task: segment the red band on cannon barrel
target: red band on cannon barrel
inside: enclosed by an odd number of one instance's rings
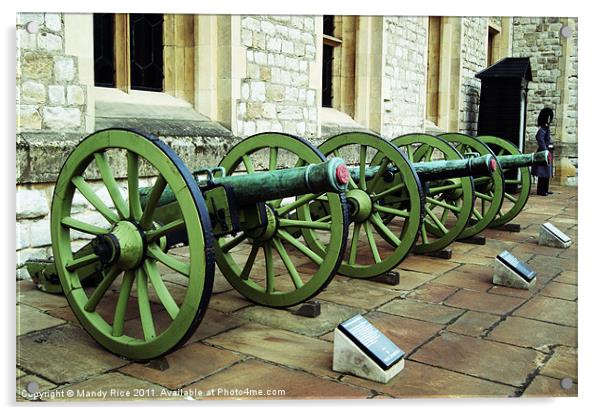
[[[347,184],[349,180],[350,174],[345,164],[340,164],[340,165],[336,167],[336,178],[339,184]]]
[[[497,164],[495,159],[493,158],[491,158],[489,163],[490,171],[493,172],[497,169]]]

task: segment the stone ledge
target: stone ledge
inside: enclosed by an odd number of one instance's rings
[[[16,181],[17,185],[55,182],[62,165],[78,142],[87,135],[83,133],[23,133],[16,136],[16,158],[17,164]],[[231,135],[217,134],[216,135],[188,136],[159,135],[159,137],[171,147],[191,170],[204,166],[215,166],[239,139]],[[126,178],[126,170],[125,165],[113,166],[116,178]],[[131,123],[127,126],[132,127]]]

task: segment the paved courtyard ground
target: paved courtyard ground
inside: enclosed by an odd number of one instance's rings
[[[164,358],[145,364],[133,363],[115,356],[101,348],[80,328],[63,297],[43,293],[35,289],[31,281],[17,281],[17,400],[183,399],[191,396],[197,399],[299,399],[509,396],[577,396],[577,188],[552,187],[555,193],[547,198],[532,196],[524,210],[513,222],[522,225],[520,234],[492,229],[482,233],[488,240],[484,246],[454,242],[451,260],[411,255],[397,268],[401,282],[395,286],[337,276],[326,290],[317,297],[322,307],[322,314],[314,319],[296,316],[285,310],[275,310],[253,305],[233,290],[223,278],[217,278],[208,312],[197,331],[185,346]],[[360,312],[407,353],[405,369],[387,385],[331,371],[333,330],[337,324]],[[508,250],[537,270],[537,286],[532,292],[491,285],[494,256],[504,250]],[[568,250],[537,245],[539,225],[549,220],[575,241]],[[564,389],[560,381],[566,378],[573,380],[572,388]],[[36,396],[32,391],[49,393]]]

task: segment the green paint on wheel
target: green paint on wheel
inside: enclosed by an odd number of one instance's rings
[[[426,186],[425,215],[419,237],[414,248],[414,252],[422,254],[434,252],[444,249],[460,236],[467,225],[472,213],[474,205],[474,187],[472,177],[462,177],[458,178],[431,182]],[[460,160],[464,157],[450,144],[441,138],[427,134],[408,134],[393,139],[391,142],[410,155],[413,163],[427,162],[437,160]]]
[[[214,262],[210,253],[212,238],[208,232],[211,228],[203,198],[191,175],[177,156],[158,139],[127,130],[111,129],[94,133],[77,145],[64,164],[58,177],[52,201],[51,216],[52,249],[62,288],[74,313],[85,330],[103,346],[114,353],[135,360],[146,360],[158,357],[181,345],[196,330],[208,305],[213,283]],[[138,191],[140,187],[139,178],[143,175],[161,177],[171,189],[176,189],[176,199],[183,218],[180,228],[187,233],[190,252],[196,253],[186,258],[164,251],[164,240],[149,238],[150,233],[160,230],[161,224],[152,221],[152,206],[141,206]],[[86,199],[104,218],[104,223],[91,225],[72,208],[76,197]],[[110,157],[116,165],[127,165],[127,191],[122,192],[106,160]],[[101,277],[98,284],[86,287],[80,282],[80,272],[91,267]],[[177,299],[175,293],[166,287],[166,275],[176,273],[175,267],[182,273]],[[87,234],[93,241],[80,251],[75,247],[76,231]],[[98,195],[104,192],[109,195],[111,201],[104,201]],[[93,181],[96,171],[100,171],[100,181]],[[146,216],[146,225],[140,221]]]
[[[519,214],[527,203],[529,197],[531,186],[531,175],[529,167],[522,167],[517,169],[503,170],[505,184],[504,201],[497,216],[488,227],[495,227],[503,225],[509,222]],[[516,155],[522,154],[518,147],[512,143],[499,137],[491,136],[479,136],[478,138],[489,146],[497,156]],[[507,190],[508,185],[516,185],[519,194],[511,193]]]
[[[474,180],[475,188],[475,203],[469,223],[464,230],[457,239],[463,239],[473,237],[487,228],[496,218],[502,205],[504,198],[504,179],[503,174],[500,169],[496,169],[491,176],[483,177]],[[465,134],[455,133],[447,133],[438,136],[453,144],[459,152],[465,156],[472,154],[483,156],[490,155],[495,159],[496,165],[500,165],[495,157],[495,153],[482,141],[477,138]]]
[[[216,260],[222,273],[234,288],[248,299],[258,304],[279,308],[292,306],[308,300],[324,289],[336,273],[342,259],[347,238],[348,219],[344,196],[334,193],[300,195],[290,200],[271,200],[261,204],[265,210],[267,225],[258,232],[241,232],[229,238],[223,237],[218,239],[215,248]],[[238,172],[249,172],[307,165],[313,163],[320,163],[327,160],[318,149],[302,138],[280,133],[260,133],[243,140],[231,149],[220,163],[228,175]],[[318,205],[327,207],[330,216],[325,220],[318,222],[312,218],[312,209]],[[302,236],[305,244],[297,237]]]
[[[353,229],[348,251],[339,269],[340,274],[356,278],[368,278],[383,274],[395,268],[411,251],[422,223],[424,197],[420,183],[411,163],[400,150],[389,142],[373,134],[360,132],[341,134],[330,138],[319,147],[325,155],[341,157],[345,160],[352,172],[346,197],[349,205]]]

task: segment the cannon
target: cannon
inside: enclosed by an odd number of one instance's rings
[[[458,210],[462,210],[436,198],[441,194],[449,193],[441,186],[448,180],[473,175],[490,174],[496,167],[495,155],[465,160],[453,147],[436,137],[429,136],[453,156],[447,160],[432,160],[424,154],[416,158],[413,151],[404,152],[396,145],[373,134],[357,132],[341,134],[330,138],[319,146],[326,156],[341,157],[348,161],[353,160],[359,166],[350,168],[349,187],[345,194],[349,205],[352,227],[349,250],[339,269],[339,274],[359,278],[368,278],[384,274],[396,266],[416,247],[415,243],[419,234],[425,234],[425,227],[429,224],[443,228],[444,244],[451,243],[458,233],[450,233],[438,219],[428,219],[435,215],[427,205],[432,202]],[[312,211],[316,220],[328,216],[329,212],[317,203]],[[465,204],[470,204],[468,211],[472,206],[471,183],[470,178],[465,182]],[[465,207],[463,213],[464,226],[469,216]],[[434,182],[439,188],[432,192],[430,186]],[[365,247],[367,254],[360,254]]]
[[[519,214],[526,204],[530,193],[531,183],[531,177],[529,167],[535,165],[549,165],[551,161],[549,152],[534,153],[533,156],[523,155],[515,145],[501,138],[492,136],[483,136],[477,137],[456,133],[447,133],[439,136],[450,142],[463,154],[476,152],[481,155],[488,154],[495,154],[501,167],[498,173],[489,178],[480,178],[475,181],[475,187],[479,209],[475,208],[474,216],[471,220],[472,224],[465,236],[469,237],[475,235],[488,227],[496,227],[501,226],[509,222]]]
[[[49,279],[58,276],[62,290],[82,327],[104,347],[116,354],[135,360],[146,360],[158,357],[182,345],[194,332],[203,318],[212,291],[216,262],[223,276],[242,294],[256,303],[276,307],[287,307],[307,300],[324,288],[335,274],[346,246],[348,221],[344,192],[350,177],[342,159],[327,159],[313,146],[301,138],[279,133],[258,134],[240,142],[231,149],[216,168],[197,170],[192,174],[170,147],[155,137],[126,129],[109,129],[94,133],[82,140],[69,155],[59,173],[53,195],[51,213],[52,263],[28,263],[31,272]],[[330,219],[319,222],[311,220],[308,203],[318,198],[329,208]],[[301,230],[307,245],[292,237],[288,231],[293,228]],[[81,204],[90,206],[93,213],[81,211]],[[307,263],[294,263],[297,256]],[[285,197],[292,197],[292,202],[286,204]],[[118,176],[125,177],[124,182],[118,183]],[[292,250],[301,253],[293,257]]]

